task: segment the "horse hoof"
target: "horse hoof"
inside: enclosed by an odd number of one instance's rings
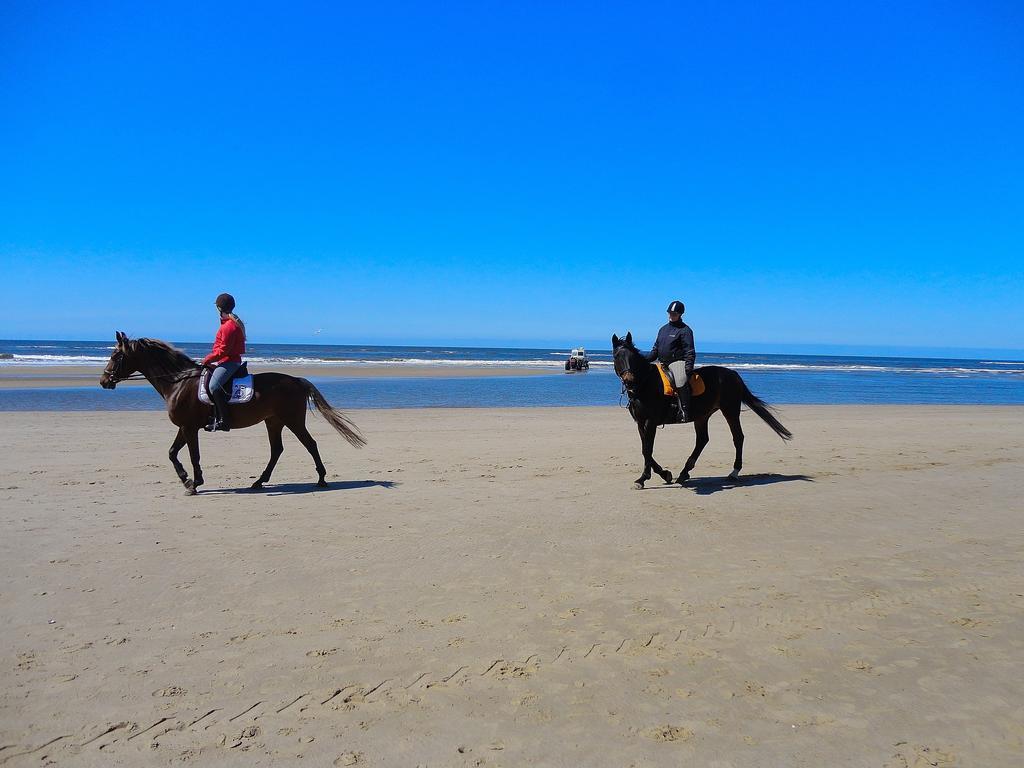
[[[690,478],[688,474],[681,474],[675,481],[680,485],[684,485]]]
[[[671,472],[666,472],[661,476],[666,484],[671,484],[675,481]]]
[[[329,484],[324,480],[322,479],[316,483],[316,487],[321,488],[329,488]]]
[[[644,488],[644,484],[640,482],[634,482],[632,488],[635,490],[641,490]]]
[[[190,480],[184,482],[185,494],[189,496],[193,496],[197,494],[197,491],[194,483]]]
[[[259,481],[255,481],[250,487],[250,489],[257,490],[262,490],[263,488],[263,483]]]
[[[729,479],[733,480],[737,480],[739,477],[739,470],[733,470],[728,476]]]

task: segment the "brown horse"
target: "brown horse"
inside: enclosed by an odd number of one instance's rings
[[[661,378],[655,367],[634,345],[628,332],[624,339],[612,335],[614,370],[622,382],[623,391],[628,395],[630,412],[637,424],[640,436],[644,461],[643,473],[634,483],[634,488],[642,489],[654,470],[667,483],[673,483],[672,472],[663,469],[653,458],[653,447],[658,426],[679,422],[675,397],[665,397]],[[773,414],[770,406],[752,393],[736,371],[721,366],[707,366],[695,370],[707,387],[701,395],[692,397],[690,409],[696,432],[696,445],[676,480],[680,485],[686,482],[709,438],[708,419],[720,409],[731,430],[735,449],[735,460],[730,479],[737,479],[742,466],[744,436],[740,423],[741,406],[746,405],[763,420],[784,440],[792,439],[792,435]]]
[[[184,353],[159,340],[143,338],[131,340],[123,332],[116,332],[117,345],[100,379],[100,385],[106,389],[114,389],[117,383],[128,379],[137,373],[150,382],[165,401],[169,419],[179,429],[167,454],[188,495],[193,495],[204,482],[200,461],[199,432],[209,421],[212,407],[198,400],[198,382],[202,366]],[[260,373],[253,376],[255,394],[249,403],[230,405],[233,428],[242,428],[265,422],[270,444],[270,460],[262,474],[251,487],[257,490],[267,483],[283,450],[282,431],[287,426],[313,457],[318,475],[317,487],[327,487],[326,472],[315,441],[305,426],[307,404],[314,406],[333,428],[355,447],[362,447],[366,442],[353,423],[341,412],[331,407],[319,390],[308,380],[279,373]],[[191,480],[176,456],[187,443],[195,477]]]

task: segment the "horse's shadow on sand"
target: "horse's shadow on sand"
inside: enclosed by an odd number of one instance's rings
[[[691,478],[682,486],[700,495],[708,495],[727,490],[795,481],[814,482],[813,478],[804,474],[790,475],[767,473],[758,474],[742,475],[737,478],[721,477]]]
[[[270,496],[315,494],[375,487],[390,489],[396,487],[399,483],[392,481],[360,480],[358,481],[340,481],[330,482],[327,487],[319,487],[312,483],[290,483],[270,485],[257,489],[248,487],[238,488],[227,488],[203,492],[203,495],[234,494],[248,494]]]

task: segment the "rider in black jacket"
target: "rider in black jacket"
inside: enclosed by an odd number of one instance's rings
[[[681,414],[681,421],[685,422],[690,421],[689,408],[691,395],[689,383],[689,377],[693,370],[696,356],[692,330],[680,319],[686,308],[681,301],[673,301],[667,308],[669,322],[660,328],[653,348],[645,358],[650,361],[658,360],[669,372],[675,388]]]

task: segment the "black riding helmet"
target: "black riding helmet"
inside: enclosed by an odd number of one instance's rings
[[[235,307],[235,301],[232,295],[225,293],[220,293],[215,300],[215,305],[221,312],[228,313],[232,312]]]
[[[685,310],[685,305],[680,301],[676,300],[671,302],[666,311],[673,313],[679,313],[680,315],[684,314]]]

